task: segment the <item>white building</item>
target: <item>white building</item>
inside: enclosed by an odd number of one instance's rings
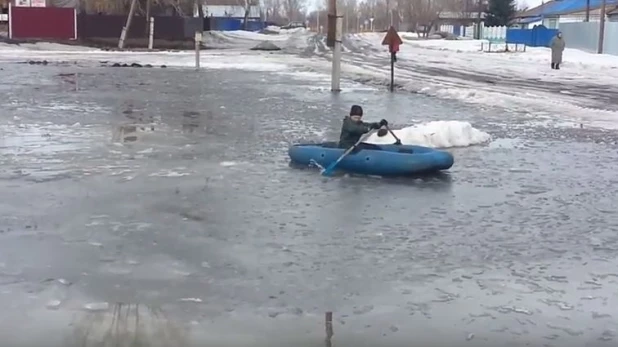
[[[204,0],[203,5],[204,17],[221,17],[244,18],[245,14],[245,1],[252,1],[250,0]],[[261,16],[259,4],[250,6],[248,18],[260,18]]]

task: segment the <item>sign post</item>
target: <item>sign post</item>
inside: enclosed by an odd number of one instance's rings
[[[388,31],[382,42],[382,45],[388,45],[391,59],[391,72],[390,91],[393,92],[394,90],[394,64],[396,61],[396,54],[399,50],[399,46],[403,43],[400,37],[392,25]]]

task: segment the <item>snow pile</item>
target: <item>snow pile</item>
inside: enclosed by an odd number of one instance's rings
[[[297,28],[295,29],[281,29],[277,30],[278,35],[274,35],[266,33],[255,32],[239,30],[235,31],[212,31],[209,33],[226,38],[229,40],[236,41],[284,41],[288,40],[292,37],[301,36],[306,37],[309,33],[306,29],[302,28]],[[270,31],[269,26],[265,31]]]
[[[98,49],[89,47],[73,45],[69,45],[53,43],[43,42],[36,43],[10,44],[4,43],[0,43],[0,52],[9,51],[43,51],[66,52],[84,53],[91,52],[99,52],[102,50]]]
[[[265,32],[274,33],[279,33],[281,32],[281,28],[277,26],[268,26],[262,30]]]
[[[426,123],[407,127],[393,131],[403,144],[410,145],[418,145],[437,148],[465,147],[485,143],[491,140],[491,136],[487,133],[475,128],[468,122],[456,121],[433,121]],[[396,140],[389,134],[379,138],[376,133],[373,133],[366,142],[377,144],[392,144]]]
[[[251,50],[258,51],[278,51],[282,49],[270,41],[263,41],[251,49]]]

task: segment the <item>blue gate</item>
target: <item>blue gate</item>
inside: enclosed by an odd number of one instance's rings
[[[507,29],[506,38],[506,43],[524,44],[531,47],[548,47],[551,40],[557,33],[559,29],[549,29],[543,25],[539,25],[534,27],[533,29]]]

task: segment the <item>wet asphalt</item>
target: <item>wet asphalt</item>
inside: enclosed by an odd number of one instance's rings
[[[201,71],[170,69],[123,69],[76,66],[4,64],[0,151],[0,297],[0,337],[10,345],[87,346],[324,346],[324,312],[333,311],[334,346],[410,346],[411,341],[423,346],[611,346],[616,344],[617,216],[616,211],[616,139],[613,133],[592,129],[557,129],[497,110],[402,93],[390,95],[381,90],[345,81],[343,94],[330,95],[327,82],[267,72]],[[395,128],[431,120],[463,120],[495,136],[491,144],[450,150],[455,156],[455,165],[446,175],[406,180],[355,177],[321,178],[316,171],[289,168],[286,151],[289,143],[336,138],[342,116],[352,103],[363,103],[368,118],[388,118]]]

